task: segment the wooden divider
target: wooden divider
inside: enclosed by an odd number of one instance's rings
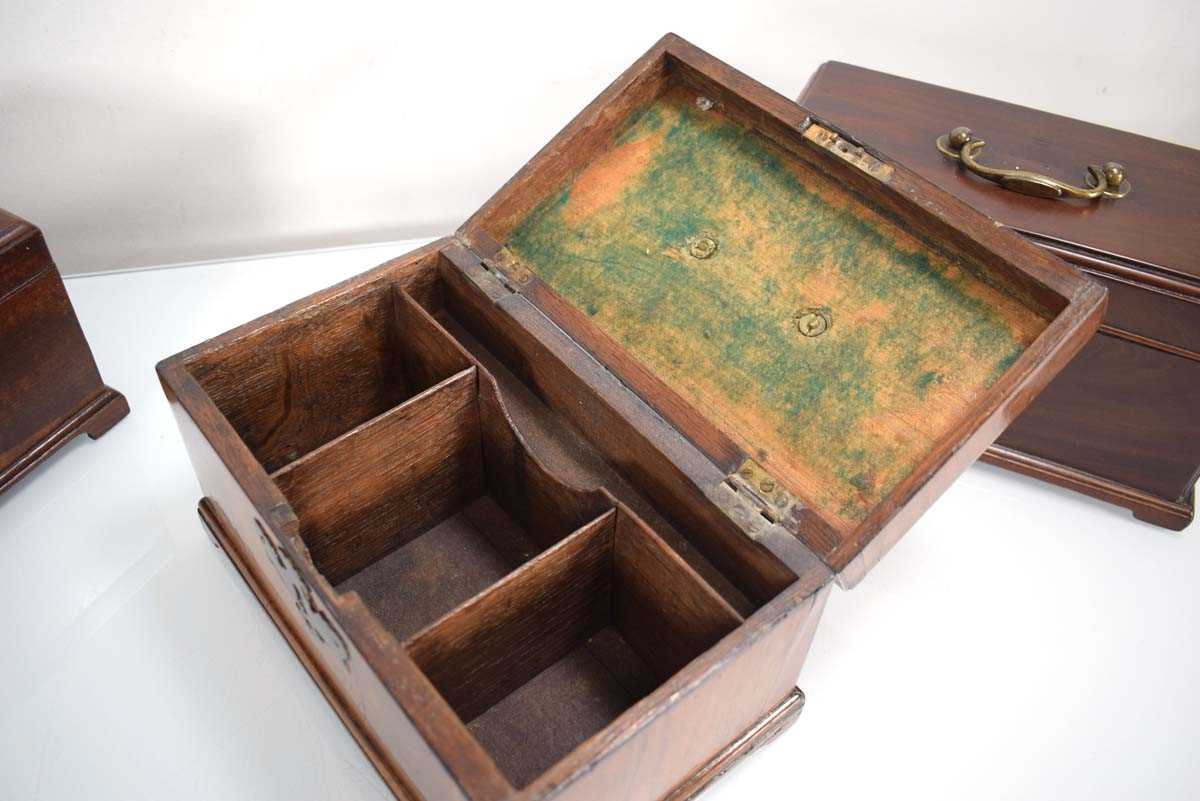
[[[301,532],[316,565],[332,584],[337,584],[423,532],[427,527],[480,494],[483,488],[475,367],[469,368],[365,423],[272,474],[300,520]]]
[[[617,507],[591,522],[407,641],[409,653],[463,720],[468,723],[601,632],[623,639],[661,682],[742,623],[742,618],[694,571],[624,507]]]
[[[609,511],[559,543],[411,639],[407,644],[410,654],[462,719],[468,722],[561,658],[608,623],[609,617],[615,511]]]
[[[664,681],[722,637],[737,628],[742,621],[741,616],[680,557],[640,520],[629,514],[620,514],[615,522],[612,622],[623,637],[652,669],[660,681]]]

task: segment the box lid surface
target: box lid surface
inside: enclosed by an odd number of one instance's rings
[[[1100,260],[1087,264],[1104,269],[1103,262],[1179,279],[1200,294],[1200,151],[1111,128],[839,62],[828,62],[819,68],[798,100],[809,110],[869,142],[930,181],[1002,223],[1043,240]],[[935,138],[958,126],[966,126],[988,143],[979,161],[990,166],[1031,170],[1082,186],[1087,166],[1115,160],[1125,166],[1131,190],[1124,198],[1089,201],[1036,198],[1010,191],[971,174],[935,148]]]
[[[41,241],[38,231],[33,225],[0,208],[0,303],[49,266],[49,258]]]
[[[584,346],[722,470],[734,490],[753,495],[768,526],[784,526],[838,572],[857,562],[851,584],[1029,401],[1098,325],[1104,291],[880,155],[806,118],[804,110],[674,36],[666,37],[613,84],[460,229],[459,237],[522,295]]]

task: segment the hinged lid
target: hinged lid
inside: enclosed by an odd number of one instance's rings
[[[893,156],[896,160],[995,219],[1051,245],[1080,254],[1082,265],[1130,279],[1131,270],[1141,272],[1144,281],[1162,277],[1179,279],[1200,296],[1200,151],[1094,124],[846,64],[829,61],[814,74],[799,101],[814,114],[834,122]],[[934,140],[961,125],[988,142],[979,161],[991,166],[1037,171],[1074,184],[1084,183],[1086,166],[1115,160],[1125,167],[1129,192],[1119,199],[1069,200],[1028,197],[981,179],[938,151]]]
[[[718,467],[723,480],[703,489],[745,532],[779,554],[779,530],[790,532],[851,585],[989,443],[1096,329],[1104,290],[871,149],[808,117],[801,108],[670,34],[608,88],[460,229],[459,237],[514,292],[527,299],[599,360]]]

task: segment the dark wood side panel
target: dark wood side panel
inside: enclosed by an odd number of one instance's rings
[[[0,209],[0,303],[4,302],[16,290],[30,281],[40,273],[53,267],[43,236],[37,228],[23,220]]]
[[[1200,360],[1200,297],[1192,298],[1154,289],[1093,272],[1092,276],[1109,290],[1110,303],[1103,325],[1118,332],[1125,332],[1154,341],[1153,346]]]
[[[105,390],[97,368],[57,271],[51,267],[23,283],[0,302],[0,472],[48,436],[71,415]]]
[[[610,511],[422,632],[406,643],[409,653],[464,721],[470,721],[561,658],[608,622],[612,579],[612,547],[615,512]]]
[[[621,634],[663,681],[741,624],[742,618],[647,527],[630,513],[620,510],[616,518],[614,556],[613,620]]]
[[[408,541],[483,491],[475,370],[473,366],[411,400],[353,430],[272,475],[299,518],[301,532],[316,565],[331,583],[337,584]]]
[[[1120,338],[1100,333],[998,440],[1000,445],[1070,465],[1081,470],[1172,500],[1184,498],[1195,483],[1200,461],[1200,362],[1135,344]]]

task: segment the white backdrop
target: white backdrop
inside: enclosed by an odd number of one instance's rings
[[[835,58],[1195,146],[1200,145],[1200,9],[1195,0],[979,3],[945,0],[891,0],[887,2],[632,2],[519,4],[510,2],[373,3],[356,0],[317,4],[285,0],[108,0],[0,0],[0,205],[41,224],[64,272],[83,272],[449,233],[602,88],[662,34],[671,29],[788,96],[795,97],[819,62]]]

